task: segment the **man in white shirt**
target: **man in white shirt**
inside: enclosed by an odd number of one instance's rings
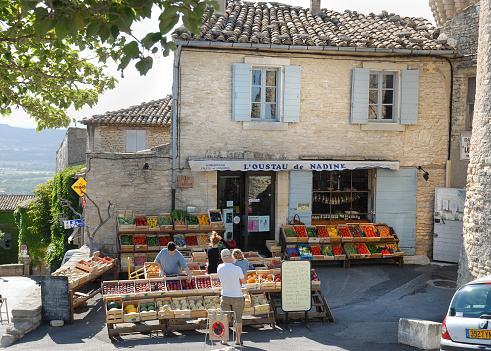
[[[240,345],[241,343],[240,339],[242,331],[242,316],[245,305],[243,293],[241,287],[241,283],[246,284],[246,279],[241,268],[232,263],[231,251],[227,249],[223,249],[221,252],[221,256],[223,263],[218,266],[217,271],[222,286],[221,309],[227,311],[234,311],[236,319],[236,345]],[[226,345],[227,341],[222,341],[222,345]]]

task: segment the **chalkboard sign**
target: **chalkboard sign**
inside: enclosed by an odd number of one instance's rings
[[[42,319],[46,321],[57,320],[62,320],[68,323],[71,323],[71,315],[68,282],[68,277],[64,276],[41,276]]]
[[[311,261],[282,261],[281,266],[281,296],[282,300],[281,305],[282,310],[286,312],[306,312],[310,310],[312,306],[312,302],[311,265]]]

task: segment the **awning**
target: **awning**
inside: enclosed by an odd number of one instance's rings
[[[361,169],[384,168],[394,170],[399,170],[399,161],[317,161],[319,160],[311,161],[286,161],[266,160],[262,161],[240,160],[211,160],[190,160],[189,162],[192,172],[205,171],[335,171]]]

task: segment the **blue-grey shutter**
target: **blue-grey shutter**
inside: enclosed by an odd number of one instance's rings
[[[233,79],[232,118],[235,121],[249,121],[250,119],[251,108],[250,87],[251,84],[250,79],[251,65],[247,63],[233,63]]]
[[[126,130],[126,152],[136,152],[137,150],[137,143],[136,138],[137,140],[137,135],[136,130]]]
[[[369,91],[369,76],[370,70],[367,68],[353,68],[352,86],[351,109],[350,123],[355,124],[368,124],[368,113]]]
[[[419,70],[403,70],[401,73],[401,112],[400,123],[403,124],[413,125],[418,123],[418,105],[419,83]]]
[[[416,212],[417,170],[413,168],[411,169],[401,169],[397,170],[377,169],[376,180],[375,211],[375,221],[378,223],[385,223],[389,226],[394,228],[395,232],[400,240],[399,246],[404,253],[410,255],[414,255],[415,249],[416,233]]]
[[[299,122],[300,114],[300,101],[301,79],[301,66],[296,66],[288,65],[284,67],[284,88],[283,105],[284,109],[283,112],[283,122]]]
[[[311,225],[312,193],[312,171],[290,171],[290,178],[289,205],[289,222],[297,213],[300,217],[300,220],[307,225]],[[297,203],[308,203],[309,205],[310,211],[297,211]]]
[[[144,150],[147,148],[146,145],[146,130],[136,130],[136,151],[139,151]]]

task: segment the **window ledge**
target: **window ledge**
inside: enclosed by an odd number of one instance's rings
[[[288,130],[288,123],[282,122],[266,122],[256,121],[253,121],[249,122],[243,122],[242,127],[243,130],[265,130],[280,131],[284,131]]]
[[[405,130],[405,125],[402,125],[394,123],[369,123],[367,124],[362,124],[361,126],[361,130],[368,131],[389,131],[404,132]]]

